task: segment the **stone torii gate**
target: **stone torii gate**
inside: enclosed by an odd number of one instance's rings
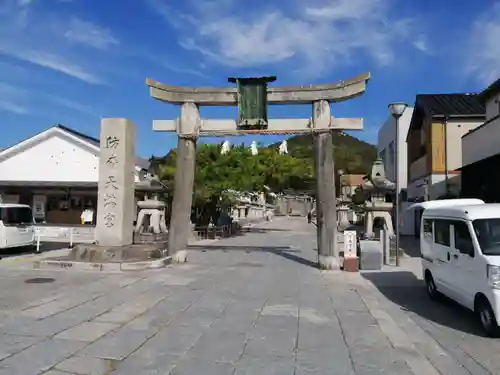
[[[145,82],[150,88],[150,94],[152,98],[172,104],[180,105],[181,109],[180,117],[173,120],[153,120],[153,131],[176,132],[178,136],[175,188],[169,232],[168,251],[177,262],[186,261],[186,249],[191,230],[190,219],[195,168],[197,138],[201,136],[224,136],[254,134],[303,134],[312,133],[314,137],[317,205],[317,235],[319,267],[323,269],[339,269],[337,241],[337,224],[332,135],[332,131],[359,130],[363,129],[363,119],[335,118],[331,116],[330,103],[343,101],[357,97],[364,93],[370,74],[366,73],[350,79],[333,84],[280,87],[267,87],[267,82],[275,81],[275,77],[228,79],[237,83],[237,88],[185,87],[166,85],[149,79]],[[312,118],[302,119],[275,119],[267,120],[267,103],[272,104],[312,104]],[[240,116],[238,120],[224,119],[200,119],[199,106],[238,106]],[[261,119],[255,121],[255,113],[247,108],[246,117],[242,114],[249,103],[254,105],[258,102],[265,103]],[[253,100],[245,96],[245,84],[254,85]]]

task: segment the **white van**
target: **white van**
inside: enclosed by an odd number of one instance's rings
[[[28,246],[35,246],[35,231],[33,215],[31,207],[27,205],[15,204],[0,204],[0,249]]]
[[[423,273],[428,293],[432,299],[436,299],[443,294],[476,313],[483,329],[489,336],[495,336],[499,333],[500,319],[500,204],[487,204],[479,200],[464,200],[456,199],[421,203],[424,209],[421,222],[420,243]]]

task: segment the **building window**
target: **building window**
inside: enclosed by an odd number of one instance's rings
[[[434,242],[443,246],[451,247],[450,246],[450,222],[447,220],[435,220],[434,223],[434,227],[435,233]]]

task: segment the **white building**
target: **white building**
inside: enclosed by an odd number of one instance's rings
[[[493,83],[485,90],[480,95],[481,99],[485,105],[486,115],[485,121],[482,125],[471,130],[462,137],[462,192],[463,196],[468,197],[480,198],[489,203],[500,202],[500,175],[497,170],[500,164],[500,79]]]
[[[389,180],[394,182],[396,181],[395,170],[396,158],[395,160],[396,138],[396,120],[390,115],[389,117],[382,127],[379,129],[377,146],[379,154],[379,156],[384,162],[386,176]],[[398,146],[399,170],[398,174],[400,185],[400,191],[407,188],[407,152],[406,139],[413,112],[413,108],[407,108],[399,121],[399,135]]]
[[[0,151],[0,197],[3,202],[27,204],[33,207],[35,218],[39,223],[74,225],[80,224],[80,215],[85,208],[97,209],[97,191],[99,160],[99,140],[80,133],[60,125],[56,125],[34,136],[8,148]],[[141,158],[136,158],[135,174],[137,183],[143,179],[149,167],[149,162]]]
[[[402,198],[406,196],[405,192],[407,188],[408,175],[407,170],[407,145],[406,140],[408,131],[413,113],[413,108],[407,108],[399,120],[399,129],[398,140],[396,140],[396,120],[390,115],[383,126],[379,129],[377,147],[380,157],[384,162],[386,178],[393,182],[396,182],[396,157],[399,159],[398,173],[400,192],[403,191]],[[407,202],[402,202],[400,212],[400,232],[404,235],[412,235],[414,230],[413,216],[406,214]],[[398,155],[396,156],[396,141],[398,144]]]

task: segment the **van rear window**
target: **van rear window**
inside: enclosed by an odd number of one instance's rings
[[[33,218],[32,211],[30,207],[2,207],[0,210],[0,220],[2,220],[3,224],[6,225],[29,224],[33,223]]]

